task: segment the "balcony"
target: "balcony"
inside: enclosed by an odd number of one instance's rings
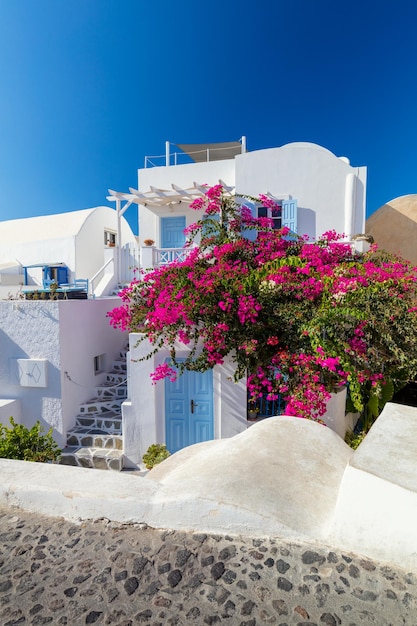
[[[141,268],[145,270],[163,266],[175,262],[183,262],[191,252],[192,248],[157,248],[154,246],[143,246],[141,249]]]

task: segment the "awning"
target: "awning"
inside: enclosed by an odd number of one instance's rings
[[[199,144],[174,144],[190,157],[193,161],[197,163],[209,161],[213,161],[231,159],[242,153],[242,145],[240,141],[236,141],[232,142]]]

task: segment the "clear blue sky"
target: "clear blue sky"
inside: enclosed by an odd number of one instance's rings
[[[249,150],[276,146],[295,141],[314,141],[340,156],[349,156],[352,165],[368,165],[367,215],[397,196],[417,192],[417,0],[354,0],[346,3],[333,0],[209,0],[0,0],[0,220],[71,211],[105,204],[108,187],[124,192],[137,185],[137,168],[142,167],[145,155],[164,154],[166,140],[176,143],[231,141],[246,135]],[[136,209],[129,209],[127,216],[136,233]]]

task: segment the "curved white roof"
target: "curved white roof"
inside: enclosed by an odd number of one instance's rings
[[[330,150],[318,144],[311,142],[291,142],[279,147],[279,149],[291,149],[295,148],[306,149],[310,149],[322,152],[327,153],[337,158],[340,158]]]
[[[63,236],[67,237],[77,235],[86,221],[92,213],[98,210],[115,211],[109,207],[102,206],[93,208],[57,214],[11,220],[4,221],[0,222],[0,240],[5,242],[22,243],[39,240],[55,239]]]

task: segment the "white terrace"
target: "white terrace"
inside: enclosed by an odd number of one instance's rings
[[[281,147],[247,152],[244,136],[240,141],[220,144],[180,144],[181,154],[189,163],[178,164],[178,153],[171,154],[171,145],[167,141],[164,165],[156,165],[157,157],[146,157],[144,168],[138,171],[138,189],[130,188],[128,192],[111,191],[108,200],[116,202],[117,211],[121,214],[134,202],[139,205],[139,230],[141,243],[141,265],[144,269],[184,257],[184,228],[196,221],[196,212],[190,209],[190,202],[205,193],[210,186],[220,183],[228,193],[254,197],[262,193],[274,199],[282,207],[281,218],[277,218],[277,227],[286,225],[293,231],[314,240],[327,231],[333,229],[345,235],[348,240],[365,229],[366,167],[352,167],[347,157],[338,157],[323,147],[310,143],[292,143]],[[249,204],[255,216],[270,216],[267,208],[257,204]],[[142,244],[146,241],[153,241],[150,251]]]

